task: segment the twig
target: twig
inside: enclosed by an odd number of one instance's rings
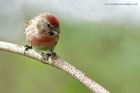
[[[66,72],[81,82],[90,89],[94,92],[97,93],[111,93],[108,91],[100,85],[93,80],[91,79],[81,71],[77,69],[73,66],[67,62],[63,60],[59,57],[55,59],[51,58],[47,59],[49,60],[44,60],[41,54],[32,49],[28,50],[29,51],[24,52],[25,48],[24,46],[21,46],[14,44],[6,42],[0,41],[0,50],[1,50],[17,54],[29,57],[33,59],[35,59],[39,61],[40,62],[45,63],[43,64],[48,64],[52,66],[56,67]]]

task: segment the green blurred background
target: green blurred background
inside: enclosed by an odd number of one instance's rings
[[[94,0],[96,1],[88,0],[83,1],[77,0],[78,1],[70,0],[42,0],[38,1],[32,0],[20,0],[22,1],[14,0],[0,0],[0,36],[0,40],[5,41],[16,43],[23,46],[27,44],[24,33],[24,25],[28,20],[37,15],[43,12],[49,12],[53,13],[59,17],[61,21],[61,34],[59,42],[55,50],[59,56],[66,60],[71,64],[75,66],[87,74],[97,82],[107,89],[112,93],[140,93],[140,26],[139,28],[140,19],[139,18],[140,12],[138,12],[140,6],[105,6],[104,4],[107,0],[100,1]],[[91,93],[91,91],[74,78],[62,71],[50,66],[42,64],[39,62],[29,58],[1,51],[0,52],[0,93]]]

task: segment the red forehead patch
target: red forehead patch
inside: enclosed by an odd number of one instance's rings
[[[52,25],[57,26],[59,26],[59,22],[58,18],[57,18],[53,15],[48,15],[47,18],[48,22]]]

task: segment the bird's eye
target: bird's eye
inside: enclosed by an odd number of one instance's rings
[[[51,29],[52,27],[48,22],[47,24],[46,22],[45,27]]]
[[[52,26],[49,24],[46,25],[50,28]]]

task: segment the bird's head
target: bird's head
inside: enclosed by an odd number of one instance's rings
[[[49,13],[45,13],[41,14],[39,16],[35,17],[36,23],[39,33],[49,33],[51,35],[55,35],[60,33],[60,25],[59,27],[60,24],[59,19],[55,16]]]

